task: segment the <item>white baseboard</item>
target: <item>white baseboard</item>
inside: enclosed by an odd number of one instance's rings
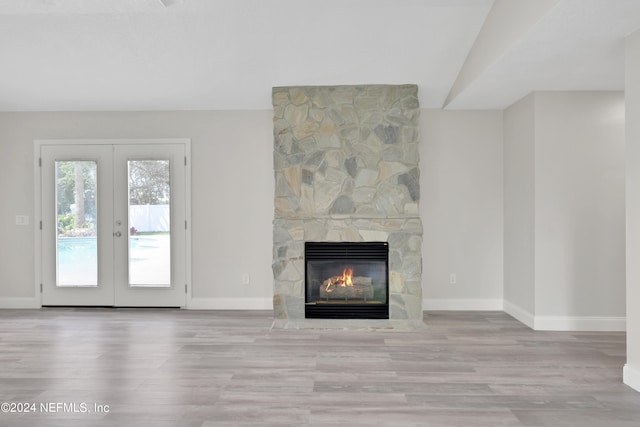
[[[538,331],[588,331],[611,332],[626,331],[626,317],[620,317],[575,316],[537,316],[514,304],[508,301],[504,301],[504,311],[532,329]]]
[[[32,309],[41,308],[40,299],[35,297],[29,298],[20,298],[2,297],[0,300],[0,309]]]
[[[273,310],[273,298],[192,298],[187,304],[187,309],[196,310]]]
[[[535,329],[534,326],[535,320],[534,315],[529,312],[521,307],[508,301],[504,300],[503,303],[503,311],[516,319],[530,328]]]
[[[202,310],[269,310],[273,309],[273,302],[272,298],[192,298],[187,305],[187,309]],[[39,298],[0,298],[0,309],[32,309],[41,308],[41,304]]]
[[[623,370],[623,382],[630,387],[640,392],[640,369],[639,369],[628,364],[625,364]]]
[[[626,317],[588,317],[566,316],[535,316],[515,304],[497,299],[427,299],[423,301],[423,311],[503,311],[510,315],[534,330],[559,331],[626,331]],[[187,304],[187,309],[196,310],[273,310],[273,298],[192,298]],[[0,309],[34,309],[41,308],[40,298],[0,298]]]
[[[607,332],[626,331],[626,317],[609,317],[575,316],[535,316],[534,327],[533,329],[541,331],[596,331]]]
[[[423,310],[428,311],[503,311],[503,301],[500,299],[423,299]]]

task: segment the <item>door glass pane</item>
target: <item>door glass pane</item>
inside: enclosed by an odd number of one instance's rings
[[[97,218],[97,161],[56,161],[56,184],[55,197],[57,225],[56,240],[56,285],[60,287],[67,286],[97,286],[98,282]]]
[[[142,286],[169,287],[171,283],[170,199],[170,160],[128,160],[128,192],[129,196],[128,205],[128,278],[130,286]]]

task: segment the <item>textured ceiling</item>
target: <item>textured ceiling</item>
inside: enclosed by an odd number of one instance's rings
[[[0,111],[167,110],[204,109],[271,109],[271,87],[287,85],[387,84],[418,83],[422,107],[502,109],[533,90],[624,90],[624,37],[640,27],[640,0],[403,0],[0,0]]]

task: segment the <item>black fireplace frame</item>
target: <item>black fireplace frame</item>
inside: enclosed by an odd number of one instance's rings
[[[389,248],[387,242],[305,242],[305,318],[340,319],[389,319]],[[318,304],[308,301],[307,290],[308,283],[307,262],[319,260],[356,260],[381,261],[385,263],[386,297],[384,303],[376,304],[342,303],[326,303]]]

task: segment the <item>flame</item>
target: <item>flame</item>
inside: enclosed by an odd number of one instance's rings
[[[353,274],[353,268],[344,268],[342,275],[332,277],[332,278],[328,279],[328,282],[325,288],[325,292],[332,292],[331,286],[350,287],[354,285],[352,280]]]
[[[353,277],[353,268],[344,268],[342,276],[339,276],[340,286],[344,287],[347,286],[353,286],[352,275]]]

